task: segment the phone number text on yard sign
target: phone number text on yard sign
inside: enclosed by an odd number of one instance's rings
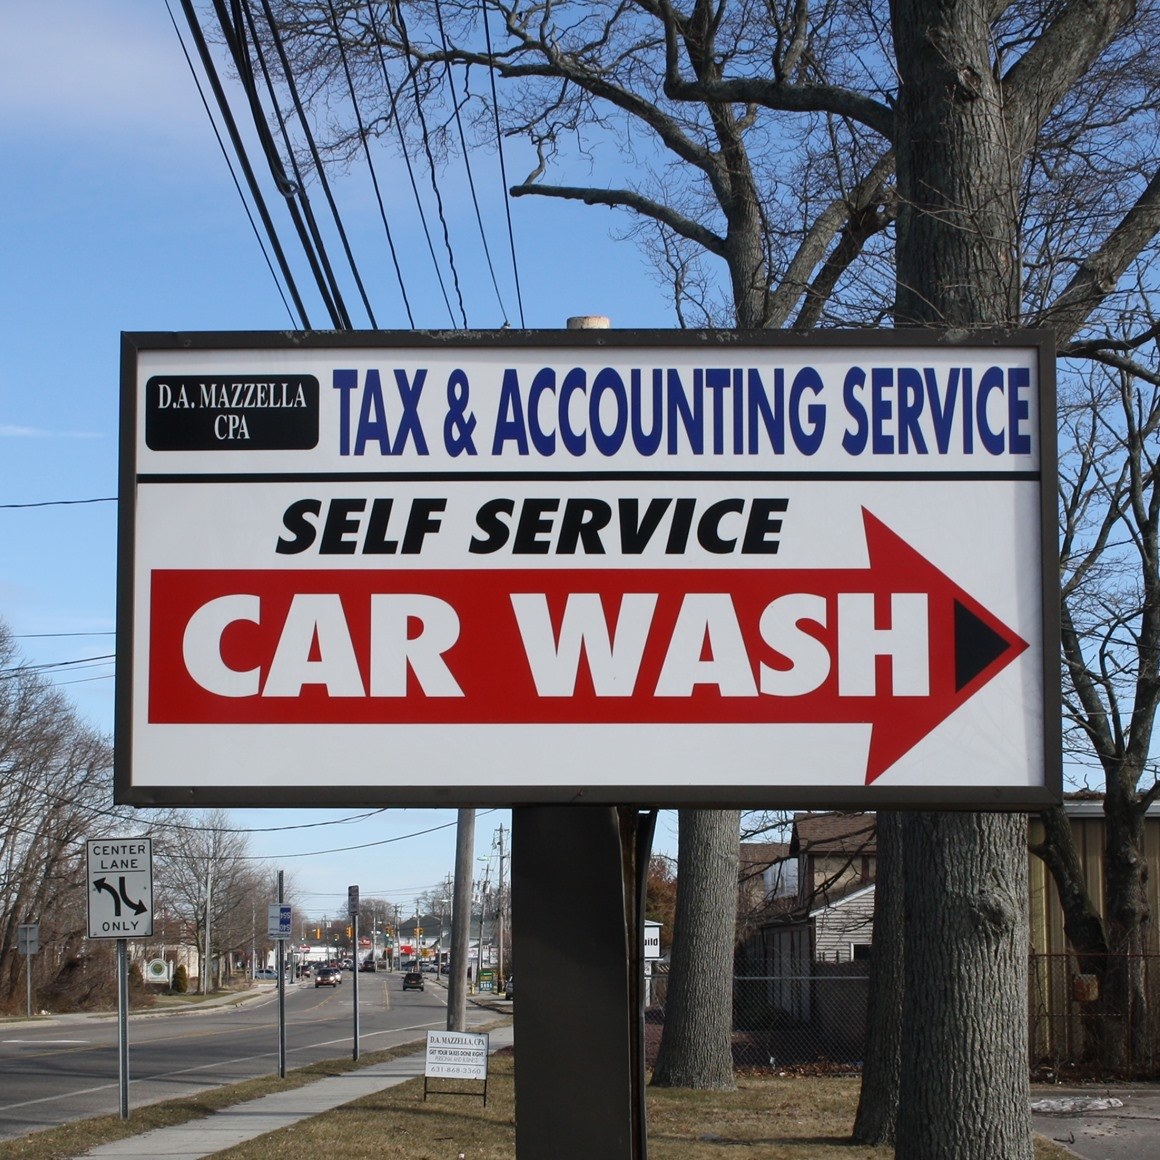
[[[275,786],[281,802],[447,805],[578,801],[737,805],[1043,804],[1059,792],[1057,638],[1046,553],[1054,537],[1053,357],[1049,342],[1034,333],[951,339],[898,332],[794,338],[761,334],[608,331],[477,335],[124,335],[121,598],[118,680],[118,796],[129,802],[267,803]]]

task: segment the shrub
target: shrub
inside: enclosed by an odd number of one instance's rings
[[[189,977],[187,969],[184,964],[177,966],[173,974],[171,988],[174,993],[184,994],[189,990]]]

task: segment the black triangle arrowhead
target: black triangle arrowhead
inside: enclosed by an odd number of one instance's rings
[[[955,680],[956,692],[960,691],[1012,647],[1012,643],[957,600],[954,603]]]

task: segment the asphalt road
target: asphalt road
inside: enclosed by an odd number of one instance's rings
[[[0,1023],[0,1140],[74,1120],[120,1111],[116,1016],[59,1016],[52,1019]],[[262,999],[228,1006],[176,1013],[130,1015],[129,1028],[129,1110],[146,1103],[194,1094],[206,1088],[277,1072],[277,991],[270,986]],[[429,980],[424,991],[402,992],[402,974],[359,976],[360,1050],[367,1052],[422,1038],[426,1030],[443,1028],[446,1022],[446,991]],[[348,972],[342,986],[317,988],[310,982],[286,988],[287,1069],[323,1059],[349,1056],[353,1048],[352,980]]]
[[[1149,1160],[1160,1155],[1160,1089],[1156,1085],[1134,1084],[1120,1087],[1057,1088],[1036,1086],[1032,1092],[1032,1108],[1049,1109],[1037,1111],[1033,1118],[1034,1130],[1061,1144],[1082,1160]]]

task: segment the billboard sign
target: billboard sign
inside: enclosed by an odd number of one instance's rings
[[[118,796],[123,802],[244,805],[354,803],[441,806],[575,801],[705,805],[1041,805],[1059,792],[1052,345],[1042,334],[948,336],[906,333],[574,332],[123,336],[122,529],[118,669]]]

